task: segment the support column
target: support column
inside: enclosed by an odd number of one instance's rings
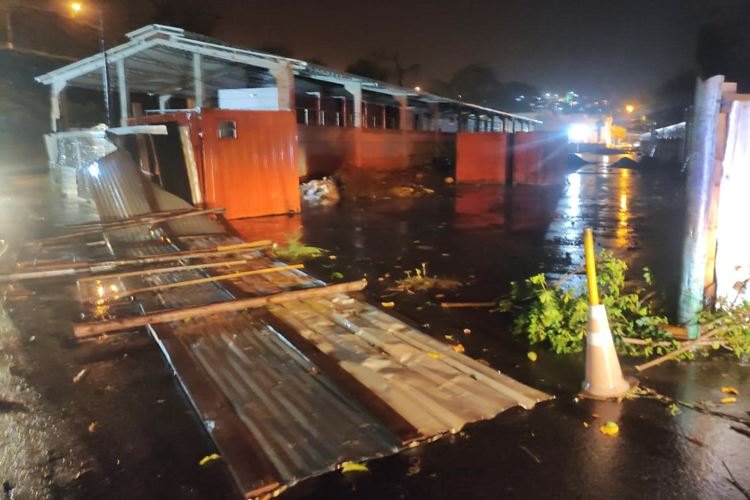
[[[270,71],[273,77],[275,78],[278,91],[278,106],[280,110],[295,111],[294,96],[295,96],[294,73],[291,64],[287,63],[281,63],[275,68]]]
[[[173,96],[170,94],[166,94],[168,95],[159,95],[159,109],[160,113],[164,114],[165,113],[167,108],[167,104],[169,100]]]
[[[50,104],[51,114],[50,112],[51,128],[51,132],[58,132],[58,126],[57,121],[61,118],[60,95],[65,87],[65,82],[53,82],[51,87]]]
[[[193,80],[195,96],[195,108],[201,108],[204,106],[204,87],[202,67],[202,55],[194,52],[192,61],[193,65]]]
[[[118,89],[120,112],[120,126],[124,127],[128,125],[129,107],[129,95],[127,85],[124,59],[121,59],[116,62],[116,70],[118,82]]]
[[[358,82],[348,82],[344,84],[344,89],[353,96],[353,126],[356,128],[362,128],[362,93],[361,84]]]
[[[399,106],[399,123],[398,130],[412,130],[413,128],[409,122],[408,95],[394,95],[393,98],[398,102]]]

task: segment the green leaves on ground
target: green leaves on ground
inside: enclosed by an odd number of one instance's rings
[[[531,344],[543,344],[560,354],[577,352],[583,349],[588,318],[588,300],[585,282],[564,286],[566,277],[556,283],[548,284],[544,274],[538,274],[525,280],[522,284],[512,283],[511,301],[504,306],[517,314],[513,332],[522,335],[526,335]],[[635,355],[663,354],[677,345],[669,333],[659,327],[667,323],[667,318],[655,313],[652,303],[641,287],[630,293],[625,293],[625,278],[628,267],[626,262],[615,257],[611,252],[603,251],[598,256],[597,275],[600,297],[607,310],[610,325],[617,348],[622,352]],[[642,345],[623,342],[624,338],[647,340]],[[644,280],[650,284],[652,280],[650,270],[644,269]]]
[[[309,246],[300,242],[301,234],[294,234],[287,240],[287,244],[284,246],[276,246],[273,250],[274,257],[289,262],[300,262],[321,256],[326,252],[319,247]]]

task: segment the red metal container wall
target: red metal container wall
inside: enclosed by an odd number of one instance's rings
[[[457,138],[456,155],[456,178],[458,182],[483,182],[506,183],[506,178],[508,137],[506,133],[488,132],[490,133],[459,133]]]
[[[558,184],[563,182],[566,153],[567,139],[553,132],[523,132],[514,134],[513,161],[513,184],[544,185]]]
[[[200,120],[203,137],[204,190],[206,203],[209,207],[222,206],[227,209],[226,215],[229,219],[296,212],[300,212],[300,197],[296,155],[297,139],[297,125],[293,112],[274,111],[203,110]],[[221,121],[233,121],[236,125],[236,139],[218,139],[219,125]]]

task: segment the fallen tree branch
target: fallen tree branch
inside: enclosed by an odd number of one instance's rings
[[[442,302],[441,305],[442,308],[488,308],[497,306],[499,304],[496,302]]]
[[[110,332],[135,328],[151,324],[175,321],[221,313],[231,312],[253,308],[259,308],[274,304],[315,297],[363,290],[367,284],[367,279],[357,281],[288,291],[264,296],[243,298],[234,300],[150,313],[141,316],[127,317],[104,321],[87,322],[74,324],[74,335],[80,339],[92,338]]]
[[[697,340],[687,342],[681,347],[655,359],[639,365],[635,366],[635,369],[639,372],[641,372],[652,367],[659,365],[684,353],[699,345],[703,342],[714,337],[724,329],[715,329],[701,336]]]
[[[142,276],[172,272],[178,272],[197,269],[206,269],[246,264],[249,261],[246,259],[237,259],[224,261],[211,262],[189,265],[185,265],[164,267],[150,268],[127,272],[119,273],[102,274],[83,277],[78,280],[79,283],[84,283],[90,281],[99,281],[109,279],[120,279],[132,276]]]

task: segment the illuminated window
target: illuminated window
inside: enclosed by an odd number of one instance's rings
[[[219,121],[218,128],[218,139],[237,139],[237,132],[236,121],[232,120],[223,120]]]

